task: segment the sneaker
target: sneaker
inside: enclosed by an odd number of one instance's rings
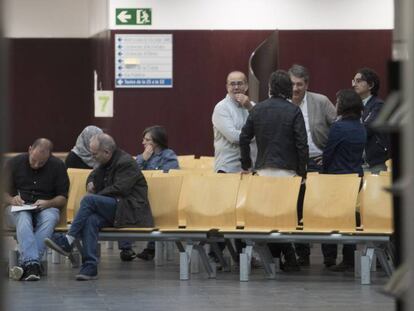
[[[336,264],[336,259],[334,258],[329,257],[325,257],[324,260],[324,264],[326,268],[328,268],[332,266],[335,266]]]
[[[75,276],[75,279],[78,281],[87,281],[94,280],[98,279],[97,267],[92,265],[83,265],[79,273]]]
[[[310,265],[310,260],[309,256],[299,256],[297,260],[298,265],[302,267],[309,267]]]
[[[123,261],[128,262],[126,261],[131,261],[138,256],[137,255],[132,249],[122,249],[120,253],[120,259]]]
[[[9,269],[9,278],[14,280],[17,281],[21,280],[24,273],[24,269],[22,267],[18,266],[13,266],[13,267]]]
[[[26,266],[25,265],[24,272],[22,278],[22,280],[27,281],[36,281],[40,280],[40,265],[36,263],[33,263]]]
[[[332,265],[334,266],[329,267],[329,270],[335,272],[350,272],[354,271],[354,266],[350,264],[342,262],[336,265]]]
[[[140,253],[136,254],[136,257],[146,261],[152,261],[155,256],[155,250],[146,248]]]
[[[73,247],[74,246],[70,245],[67,239],[65,234],[61,233],[56,233],[51,237],[53,238],[46,238],[44,242],[50,248],[67,257],[69,257],[71,254]]]

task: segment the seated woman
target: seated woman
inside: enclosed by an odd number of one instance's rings
[[[65,164],[67,168],[94,169],[98,164],[93,158],[90,151],[89,146],[90,141],[92,137],[103,132],[101,128],[91,125],[84,128],[78,137],[75,145],[71,151],[70,151],[65,160]]]
[[[171,169],[179,169],[178,159],[176,153],[172,150],[168,148],[168,137],[165,128],[161,126],[156,125],[147,128],[144,130],[142,143],[144,147],[143,153],[137,155],[136,160],[141,170],[162,170],[167,173]],[[119,248],[122,250],[120,254],[121,260],[126,261],[132,260],[136,257],[145,260],[153,260],[155,253],[155,242],[148,242],[146,247],[140,254],[135,254],[129,241],[119,241]]]
[[[323,152],[323,173],[332,174],[349,174],[356,173],[362,176],[364,172],[362,168],[364,147],[366,142],[366,131],[361,121],[361,116],[363,109],[362,101],[358,94],[353,90],[342,90],[337,93],[337,110],[338,120],[331,126],[326,147]],[[355,245],[343,244],[343,260],[340,264],[334,265],[329,268],[332,271],[346,271],[353,270]],[[328,253],[333,254],[336,260],[337,245],[333,244],[322,244],[323,251]]]

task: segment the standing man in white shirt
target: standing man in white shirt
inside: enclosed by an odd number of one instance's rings
[[[249,111],[254,105],[246,94],[248,88],[248,84],[246,76],[243,72],[237,71],[233,71],[228,74],[226,84],[227,96],[216,105],[212,116],[212,120],[214,133],[215,165],[215,172],[228,173],[237,173],[242,171],[240,159],[239,136],[249,114]],[[252,154],[253,158],[255,158],[257,148],[254,141],[251,146]]]
[[[309,150],[309,160],[307,166],[307,172],[320,172],[322,168],[322,156],[323,150],[327,142],[329,130],[331,125],[336,119],[336,109],[330,100],[324,95],[308,91],[309,81],[309,73],[306,68],[295,63],[288,71],[292,82],[293,91],[292,98],[292,102],[300,107],[304,118],[307,134]],[[310,254],[310,249],[309,244],[297,244],[295,246],[298,257],[298,264],[302,266],[309,266],[310,262],[309,258]],[[324,257],[324,264],[328,267],[336,264],[336,252],[331,252],[329,246],[322,244],[322,250]],[[298,218],[301,219],[303,214],[303,203],[305,187],[303,185],[300,192],[298,202]]]
[[[213,112],[212,119],[214,134],[215,164],[214,172],[221,173],[238,173],[242,171],[240,157],[239,137],[242,129],[247,119],[250,110],[254,105],[246,94],[248,88],[248,84],[246,76],[242,71],[233,71],[228,74],[226,84],[227,94],[225,98],[216,104]],[[251,155],[254,160],[256,158],[257,148],[254,140],[250,146],[252,151]],[[240,253],[244,246],[241,240],[235,240],[236,250]],[[210,252],[210,256],[218,263],[218,259],[214,252]],[[221,242],[217,245],[222,251],[225,247],[225,243]]]

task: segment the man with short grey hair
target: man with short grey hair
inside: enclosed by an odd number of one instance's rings
[[[307,172],[320,172],[322,168],[322,156],[323,150],[327,142],[330,127],[336,118],[336,111],[334,106],[330,100],[324,95],[308,91],[309,83],[309,71],[303,66],[295,64],[288,70],[292,83],[293,90],[292,97],[292,102],[300,107],[304,118],[308,140],[309,152],[309,159],[307,165]],[[309,258],[310,254],[310,248],[308,244],[297,243],[295,246],[298,257],[298,263],[303,266],[309,266],[310,262]],[[322,245],[324,257],[324,262],[327,267],[335,264],[336,254],[332,254]],[[305,185],[302,185],[298,201],[298,218],[301,219],[303,212],[303,204]]]
[[[81,269],[75,280],[83,281],[96,279],[98,275],[97,268],[98,262],[97,247],[99,230],[104,226],[127,227],[153,227],[153,220],[147,196],[148,189],[146,181],[138,167],[136,161],[128,154],[117,147],[112,137],[106,134],[98,134],[91,139],[90,148],[92,156],[100,165],[92,171],[87,181],[87,190],[89,194],[82,199],[79,210],[67,234],[56,234],[50,239],[45,240],[46,245],[65,256],[70,256],[72,251],[74,239],[81,239],[83,247]]]

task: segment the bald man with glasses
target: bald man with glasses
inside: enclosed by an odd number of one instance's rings
[[[242,171],[240,157],[239,138],[241,131],[254,104],[246,94],[248,87],[248,82],[245,74],[240,71],[233,71],[228,74],[226,81],[226,87],[227,93],[224,99],[216,104],[212,117],[214,135],[215,163],[215,172],[220,173],[238,173]],[[254,140],[250,145],[252,158],[256,159],[257,148]],[[240,253],[243,247],[243,243],[239,240],[235,241],[237,251]],[[210,252],[210,257],[218,263],[218,259],[214,252]],[[219,247],[222,251],[225,247],[225,243],[218,243]]]

